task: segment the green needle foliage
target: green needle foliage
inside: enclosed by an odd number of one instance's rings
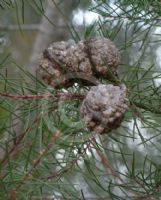
[[[57,90],[47,85],[14,60],[7,51],[0,52],[0,175],[0,199],[83,199],[92,199],[133,200],[149,200],[161,198],[161,163],[160,159],[161,147],[161,87],[158,83],[161,78],[161,71],[155,50],[161,45],[160,35],[157,31],[161,24],[161,2],[157,0],[129,0],[95,0],[91,2],[88,0],[88,10],[97,13],[99,17],[93,24],[85,25],[79,32],[72,22],[68,25],[72,38],[77,41],[83,38],[88,38],[99,35],[109,38],[114,41],[121,53],[122,59],[118,72],[120,82],[126,84],[128,89],[129,109],[120,127],[107,134],[101,135],[89,131],[80,117],[81,98],[60,98],[62,93],[69,93],[82,95],[90,89],[79,83],[65,90],[61,88]],[[0,9],[5,9],[16,13],[17,21],[21,33],[23,33],[21,26],[25,21],[25,13],[26,7],[33,9],[36,15],[44,15],[44,1],[40,0],[26,1],[6,1],[0,1]],[[7,68],[11,66],[18,71],[18,77],[9,76]],[[52,1],[60,9],[64,1]],[[80,6],[81,1],[76,1],[74,7]],[[1,42],[5,34],[0,33]],[[103,81],[105,85],[109,83],[108,79]],[[0,49],[4,48],[0,41]]]

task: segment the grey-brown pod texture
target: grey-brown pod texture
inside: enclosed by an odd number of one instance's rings
[[[101,85],[91,87],[90,91],[87,94],[85,98],[82,103],[80,111],[81,111],[81,115],[86,123],[88,128],[93,131],[100,134],[107,133],[114,129],[118,128],[123,120],[124,114],[128,109],[128,102],[126,96],[127,90],[125,85],[123,84],[120,86],[115,86],[111,84],[107,85],[99,84]]]
[[[52,43],[44,52],[40,64],[40,73],[42,77],[46,83],[52,85],[54,88],[60,81],[64,86],[70,84],[71,80],[66,80],[68,79],[64,75],[68,73],[74,73],[72,72],[80,73],[84,74],[87,78],[91,76],[96,76],[107,77],[111,72],[115,73],[120,62],[120,54],[118,50],[112,41],[106,38],[97,37],[95,38],[86,40],[82,40],[76,44],[75,43],[65,42],[66,41]],[[63,80],[59,80],[57,83],[58,78]],[[63,79],[62,77],[63,74]]]
[[[111,84],[107,85],[104,85],[100,83],[99,77],[109,79],[114,77],[112,76],[117,74],[117,67],[120,63],[120,54],[118,50],[112,41],[106,38],[97,37],[91,39],[79,41],[77,44],[66,41],[52,43],[43,53],[42,58],[40,64],[40,73],[43,79],[46,83],[51,85],[55,88],[60,86],[67,87],[73,85],[78,79],[83,80],[83,84],[88,86],[94,85],[87,94],[83,101],[80,109],[81,115],[90,130],[101,134],[110,132],[110,131],[119,127],[123,119],[124,114],[128,109],[128,102],[126,96],[127,90],[125,85],[115,86]]]

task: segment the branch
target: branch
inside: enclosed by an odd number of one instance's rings
[[[57,130],[53,135],[53,136],[50,141],[47,147],[43,149],[39,152],[39,155],[37,159],[36,157],[36,159],[32,161],[32,165],[28,172],[25,175],[22,179],[22,180],[17,186],[15,189],[16,191],[16,193],[25,182],[26,181],[29,179],[33,178],[32,176],[34,171],[36,168],[41,162],[42,158],[46,156],[51,148],[52,148],[57,141],[61,136],[61,132]]]
[[[4,93],[0,92],[0,96],[2,97],[6,97],[14,99],[45,99],[53,97],[55,97],[59,98],[60,97],[64,97],[66,99],[83,99],[84,97],[85,96],[81,94],[65,93],[58,93],[54,95],[50,93],[49,94],[39,95],[16,95],[8,93]]]
[[[133,105],[134,105],[139,108],[143,109],[147,111],[151,111],[149,112],[156,114],[161,114],[161,105],[160,108],[157,108],[156,106],[156,108],[143,104],[140,103],[135,101],[135,102],[130,103]]]
[[[54,97],[58,98],[63,97],[65,99],[78,99],[83,100],[85,96],[86,95],[81,94],[71,93],[63,93],[51,94],[51,93],[40,95],[17,95],[8,93],[4,93],[0,92],[0,95],[1,97],[5,97],[15,99],[43,99],[54,98]],[[161,109],[157,109],[156,107],[156,109],[152,108],[149,106],[136,102],[132,102],[131,105],[134,105],[139,108],[144,109],[144,110],[149,111],[155,114],[161,114]]]

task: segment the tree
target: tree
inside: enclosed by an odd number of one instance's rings
[[[1,132],[0,146],[4,153],[1,157],[0,180],[0,199],[93,199],[161,199],[160,187],[161,179],[160,150],[161,124],[160,119],[161,115],[160,70],[160,62],[158,54],[160,42],[160,28],[161,2],[148,0],[142,1],[128,1],[124,0],[118,1],[95,0],[87,5],[90,11],[98,14],[99,18],[92,24],[79,27],[73,25],[72,20],[67,25],[70,34],[78,46],[75,50],[81,51],[81,45],[87,45],[92,41],[91,45],[95,45],[93,37],[100,36],[112,40],[121,54],[121,63],[118,68],[117,73],[113,70],[108,77],[95,70],[92,75],[82,77],[80,73],[71,73],[63,83],[65,76],[55,83],[60,87],[54,87],[40,79],[16,62],[4,51],[0,56],[0,100]],[[118,85],[124,84],[127,88],[127,97],[129,109],[125,114],[123,121],[116,130],[115,123],[110,130],[102,134],[91,131],[83,121],[80,109],[83,101],[93,86],[88,83],[96,84],[101,83],[109,87],[109,84]],[[32,6],[39,15],[44,16],[44,1],[23,1],[19,4],[15,1],[6,1],[0,3],[1,9],[16,11],[19,30],[23,35],[23,27],[20,22],[24,20],[25,11],[30,10]],[[16,80],[10,76],[9,77],[6,68],[13,65],[18,71],[20,79]],[[65,1],[51,1],[61,13],[61,7]],[[72,10],[79,8],[80,1],[74,1]],[[22,125],[22,130],[16,132],[17,119]],[[92,46],[86,49],[86,55],[93,61],[90,53]],[[62,63],[57,63],[62,69],[66,72]],[[40,21],[39,17],[34,13],[38,21]],[[68,45],[73,45],[73,41]],[[79,46],[79,41],[83,41]]]

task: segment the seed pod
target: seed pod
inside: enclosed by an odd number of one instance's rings
[[[107,85],[99,84],[101,85],[91,87],[90,91],[87,94],[85,98],[82,103],[80,110],[81,115],[87,125],[88,128],[93,131],[101,134],[110,132],[110,131],[119,127],[123,119],[124,114],[128,109],[128,102],[126,98],[126,92],[127,90],[125,85],[123,84],[120,86],[115,86],[111,84]]]
[[[59,83],[60,84],[65,85],[63,84],[68,84],[68,81],[64,81],[62,76],[65,72],[67,67],[66,66],[66,55],[67,51],[71,46],[72,45],[68,42],[62,41],[60,42],[55,42],[51,44],[50,44],[48,48],[44,50],[43,54],[40,60],[39,71],[39,73],[44,81],[48,84],[54,87],[57,87]]]
[[[95,73],[104,77],[106,77],[112,73],[114,73],[114,75],[117,71],[117,67],[120,63],[121,62],[121,58],[120,54],[118,50],[112,41],[106,38],[96,37],[98,38],[93,38],[86,41],[85,42],[87,48],[88,56],[91,62],[93,68],[92,69]]]
[[[68,73],[72,73],[74,72],[84,74],[83,76],[89,77],[93,76],[100,77],[108,77],[108,75],[111,75],[111,72],[115,74],[116,72],[117,66],[120,62],[120,55],[118,51],[113,42],[106,38],[97,37],[97,38],[85,40],[81,40],[78,44],[68,42],[61,41],[63,42],[57,42],[53,43],[43,52],[43,56],[40,63],[40,73],[44,81],[53,86],[57,85],[57,79],[60,79],[62,75]],[[59,82],[65,86],[75,83],[73,80],[67,80],[64,82]],[[84,85],[88,85],[88,82],[83,82]],[[78,80],[78,77],[75,78]]]

